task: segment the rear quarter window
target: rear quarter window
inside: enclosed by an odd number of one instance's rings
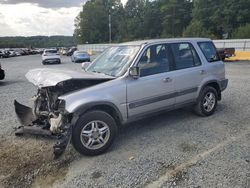
[[[213,43],[211,42],[199,42],[198,44],[200,48],[207,60],[209,62],[219,61],[220,59],[218,55],[217,51]]]

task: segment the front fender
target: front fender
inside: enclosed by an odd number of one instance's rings
[[[87,110],[95,106],[98,106],[103,105],[111,108],[115,110],[121,120],[126,120],[127,116],[126,97],[126,85],[124,81],[125,80],[117,79],[115,80],[114,80],[97,85],[65,95],[58,97],[60,99],[65,101],[65,109],[68,113],[77,114],[81,114],[85,112]]]
[[[113,109],[116,113],[118,116],[120,122],[118,123],[122,123],[124,120],[124,119],[121,112],[120,111],[117,107],[116,105],[111,102],[107,101],[99,101],[97,102],[91,102],[80,105],[76,108],[74,110],[72,113],[73,115],[72,122],[70,122],[74,125],[78,119],[80,115],[84,114],[86,112],[91,109],[94,109],[96,107],[100,107],[100,106],[104,107],[108,107]]]

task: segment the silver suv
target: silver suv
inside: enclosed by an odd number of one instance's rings
[[[29,132],[31,129],[34,133],[41,132],[59,136],[54,147],[54,153],[56,157],[60,156],[64,151],[70,140],[77,151],[83,154],[90,155],[96,155],[102,153],[110,147],[120,126],[147,116],[152,115],[161,111],[170,110],[183,107],[188,105],[192,107],[197,114],[203,116],[208,116],[213,114],[217,105],[217,101],[221,100],[221,92],[226,89],[228,81],[225,77],[225,68],[216,51],[214,44],[210,39],[200,38],[163,39],[123,43],[106,49],[103,53],[84,69],[82,73],[79,72],[50,69],[36,69],[29,71],[26,75],[27,79],[34,84],[39,87],[37,94],[33,97],[34,103],[34,108],[32,109],[21,104],[15,101],[16,112],[23,126],[15,133],[18,135],[24,134],[25,130]]]

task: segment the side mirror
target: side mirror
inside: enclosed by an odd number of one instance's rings
[[[138,79],[140,74],[140,70],[139,67],[131,67],[129,70],[129,75],[133,77],[134,79]]]
[[[82,65],[82,69],[86,70],[86,68],[92,63],[90,62],[83,62]]]

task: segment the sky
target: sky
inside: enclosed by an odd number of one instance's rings
[[[69,36],[73,35],[74,27],[74,20],[81,10],[81,5],[85,3],[88,0],[0,0],[0,36],[27,36],[44,35],[48,36],[55,35],[65,35]],[[122,0],[122,3],[125,4],[127,0]]]

